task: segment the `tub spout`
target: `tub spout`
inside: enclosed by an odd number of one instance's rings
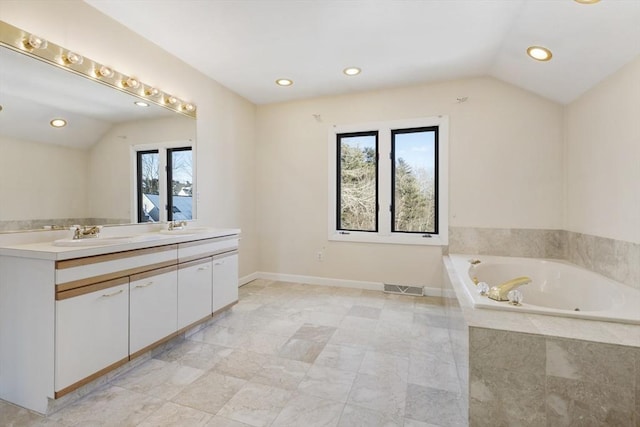
[[[509,301],[507,296],[510,291],[519,287],[527,284],[533,281],[528,277],[524,276],[522,277],[518,277],[507,281],[499,285],[491,287],[488,293],[488,298],[498,301]]]

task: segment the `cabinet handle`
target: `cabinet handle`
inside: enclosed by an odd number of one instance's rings
[[[121,289],[120,290],[109,294],[103,294],[102,297],[110,297],[115,296],[122,293],[125,290]]]
[[[150,281],[145,284],[141,284],[136,286],[136,288],[144,288],[150,286],[155,282],[152,281]]]
[[[214,265],[220,265],[224,264],[224,261],[221,261],[214,263]]]
[[[200,267],[199,266],[198,271],[204,271],[209,269],[209,266],[202,266],[204,267]]]

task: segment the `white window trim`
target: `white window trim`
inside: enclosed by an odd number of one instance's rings
[[[192,194],[195,195],[192,199],[192,220],[196,220],[197,216],[197,201],[200,195],[197,191],[196,174],[196,146],[192,140],[186,140],[182,141],[176,141],[146,144],[130,145],[130,171],[131,175],[130,199],[131,207],[130,211],[131,223],[138,223],[137,176],[137,152],[144,151],[158,150],[160,175],[159,180],[159,189],[161,196],[161,204],[166,204],[167,184],[166,179],[167,153],[167,149],[186,147],[191,147],[192,157],[192,172],[194,179],[192,185]],[[167,222],[167,214],[166,209],[161,209],[159,213],[159,219],[158,223],[163,223]]]
[[[334,125],[329,131],[328,157],[329,168],[328,239],[332,241],[438,246],[448,246],[448,190],[449,124],[448,115],[423,118],[367,123],[351,125]],[[426,127],[438,126],[438,234],[434,234],[429,237],[425,237],[421,234],[397,233],[391,233],[391,214],[388,208],[391,203],[391,161],[385,161],[389,156],[391,149],[391,130]],[[378,232],[349,231],[345,233],[337,230],[337,134],[370,131],[378,131],[379,157],[378,169],[379,201]]]

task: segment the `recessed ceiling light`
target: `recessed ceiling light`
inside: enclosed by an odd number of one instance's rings
[[[601,0],[573,0],[576,1],[577,3],[584,4],[594,4],[599,2]]]
[[[133,103],[136,105],[142,107],[148,107],[149,105],[148,103],[141,101],[137,101]]]
[[[532,58],[538,61],[549,61],[552,57],[552,52],[548,49],[544,47],[538,46],[530,46],[527,50],[527,54]]]
[[[362,70],[360,68],[356,67],[348,67],[343,70],[344,75],[353,76],[360,74]]]
[[[276,80],[276,84],[280,86],[291,86],[293,83],[293,81],[289,79],[284,79],[278,79]]]
[[[50,121],[50,124],[52,127],[59,128],[66,126],[67,124],[66,120],[57,118],[59,119],[54,119]]]

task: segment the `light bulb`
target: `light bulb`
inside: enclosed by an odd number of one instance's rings
[[[169,96],[168,98],[167,96],[166,102],[171,105],[175,105],[179,103],[179,99],[174,96]]]
[[[123,85],[126,87],[133,89],[135,89],[139,87],[140,86],[140,82],[134,77],[130,77],[123,81]]]
[[[96,71],[97,76],[102,77],[109,78],[113,77],[115,73],[113,69],[107,66],[103,65]]]
[[[46,49],[48,45],[48,42],[44,39],[35,35],[36,34],[31,34],[28,38],[24,43],[25,47],[33,49]]]
[[[195,111],[196,108],[194,104],[188,103],[186,103],[183,107],[183,109],[189,112],[191,112]]]
[[[145,94],[148,96],[152,96],[154,97],[159,95],[160,93],[160,92],[157,88],[153,87],[149,87],[145,90]]]
[[[83,63],[83,57],[80,55],[74,52],[68,51],[63,57],[64,63],[65,61],[68,65],[69,64],[79,65]]]

